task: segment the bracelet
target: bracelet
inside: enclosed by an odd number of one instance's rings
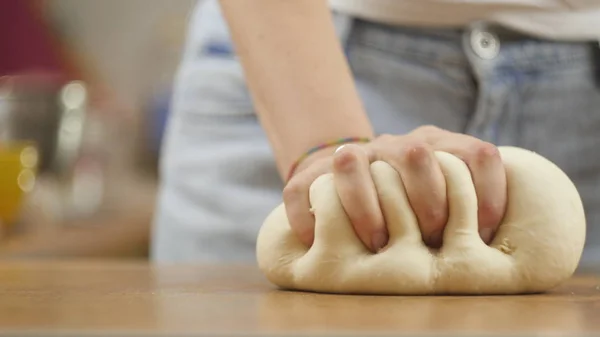
[[[320,144],[311,148],[302,155],[295,161],[291,167],[287,177],[287,182],[291,179],[295,171],[300,164],[310,155],[315,152],[332,146],[345,144],[350,143],[358,143],[356,142],[365,143],[372,141],[370,138],[362,137],[349,137],[347,138],[341,138],[333,141]]]

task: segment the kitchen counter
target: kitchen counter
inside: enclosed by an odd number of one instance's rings
[[[150,229],[152,218],[151,207],[134,212],[111,214],[96,218],[79,220],[76,224],[51,226],[44,224],[36,223],[42,229],[11,236],[0,241],[0,260],[28,258],[37,259],[68,258],[114,258],[118,257],[137,258],[146,258],[148,254],[150,235]]]
[[[553,332],[571,336],[600,333],[600,276],[580,275],[548,294],[523,296],[417,297],[353,296],[280,291],[267,282],[255,266],[151,266],[144,262],[89,260],[67,261],[31,261],[5,261],[0,264],[0,330],[11,335],[93,336],[134,335],[144,336],[257,335],[371,335],[392,333],[397,334],[437,334],[449,336],[478,332],[510,334],[516,336]]]
[[[107,208],[93,216],[80,217],[69,221],[54,218],[43,214],[41,203],[27,205],[24,211],[23,227],[0,240],[0,261],[5,259],[26,258],[42,259],[63,258],[147,258],[149,248],[151,227],[156,199],[156,184],[152,181],[139,179],[140,181],[130,178],[128,183],[120,183],[122,188],[114,192]],[[44,198],[55,198],[55,190],[50,190]]]

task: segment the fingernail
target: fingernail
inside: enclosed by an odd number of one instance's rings
[[[494,234],[494,233],[493,229],[489,228],[481,228],[479,232],[480,236],[485,243],[487,244],[491,241]]]
[[[373,235],[372,240],[372,246],[375,252],[377,252],[383,248],[387,243],[388,239],[388,237],[387,233],[383,232],[378,232]]]
[[[443,242],[443,230],[438,230],[440,231],[433,232],[429,237],[429,245],[433,248],[439,248],[442,246]]]
[[[341,150],[348,145],[346,144],[339,146],[335,151],[335,153],[339,152]]]

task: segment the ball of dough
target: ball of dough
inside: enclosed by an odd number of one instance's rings
[[[291,230],[283,204],[274,209],[266,219],[258,235],[256,252],[258,265],[269,281],[282,288],[318,292],[354,294],[424,295],[439,294],[517,294],[543,292],[553,288],[572,276],[579,262],[585,242],[585,217],[582,202],[575,186],[565,173],[554,164],[538,154],[516,147],[499,147],[501,157],[506,169],[508,200],[506,213],[492,243],[488,247],[478,235],[476,192],[466,163],[443,151],[435,153],[446,178],[449,207],[449,218],[444,232],[443,245],[440,249],[432,249],[424,245],[416,218],[411,208],[400,176],[389,164],[380,161],[372,163],[370,167],[384,215],[390,237],[388,245],[378,253],[371,253],[356,235],[338,197],[331,174],[323,175],[314,181],[309,192],[316,223],[314,243],[311,247],[304,246]]]

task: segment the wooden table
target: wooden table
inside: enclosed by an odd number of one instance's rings
[[[38,259],[59,258],[146,258],[148,254],[151,228],[156,202],[156,182],[146,178],[129,178],[129,183],[122,183],[123,189],[111,193],[109,199],[100,211],[92,216],[77,218],[72,220],[56,219],[42,213],[47,201],[30,202],[23,210],[23,222],[18,230],[0,239],[0,259],[13,258],[34,258]],[[39,199],[55,198],[57,191],[47,186]]]
[[[48,229],[29,232],[8,237],[0,242],[0,259],[11,258],[33,258],[37,259],[82,257],[89,258],[147,257],[150,238],[150,229],[153,213],[148,209],[141,209],[137,212],[133,212],[129,213],[112,214],[97,218],[79,220],[77,224],[63,225],[56,225]]]
[[[509,334],[516,336],[553,332],[571,336],[600,333],[600,277],[578,276],[552,293],[532,296],[448,297],[411,297],[347,296],[278,291],[268,283],[253,266],[169,266],[153,267],[141,262],[81,261],[77,262],[3,261],[0,265],[0,329],[13,335],[83,336],[144,335],[186,336],[243,335],[330,335],[421,334],[437,334],[449,336],[481,332]]]

